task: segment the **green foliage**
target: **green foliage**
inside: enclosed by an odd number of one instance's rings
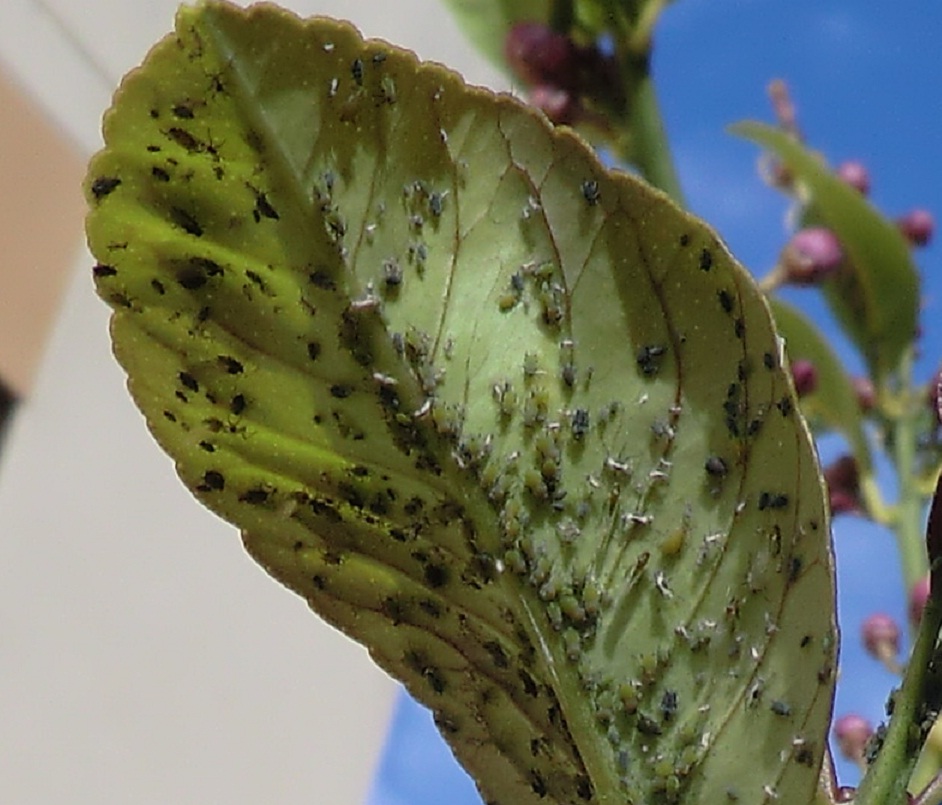
[[[854,387],[839,359],[819,331],[801,312],[781,300],[773,299],[770,304],[778,330],[785,338],[788,354],[791,360],[805,359],[811,362],[817,370],[818,381],[815,390],[801,400],[802,410],[812,423],[839,432],[847,439],[863,475],[872,473],[870,452],[863,426],[863,417]]]
[[[434,712],[438,725],[491,803],[810,802],[822,760],[834,684],[833,574],[822,482],[765,303],[751,279],[706,226],[633,177],[604,170],[583,142],[510,99],[465,87],[456,75],[329,20],[301,21],[286,12],[209,3],[180,10],[176,28],[123,83],[103,125],[106,145],[90,166],[88,231],[98,291],[111,306],[114,349],[150,428],[198,499],[241,529],[246,548],[273,576],[304,597],[317,613],[358,640]]]
[[[742,123],[733,127],[733,131],[772,151],[797,180],[807,206],[805,218],[811,223],[820,222],[833,231],[845,250],[847,263],[837,276],[823,285],[825,297],[843,327],[865,358],[875,383],[879,385],[897,368],[904,352],[911,346],[916,330],[919,300],[918,276],[907,245],[897,228],[866,201],[861,194],[838,177],[813,153],[807,150],[788,133],[757,123]]]

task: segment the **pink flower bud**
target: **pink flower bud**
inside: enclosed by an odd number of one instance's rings
[[[916,582],[909,593],[908,612],[910,624],[914,628],[918,627],[930,593],[930,578],[927,574],[925,577]]]
[[[870,178],[869,173],[864,164],[858,161],[847,161],[840,164],[836,170],[837,176],[864,196],[868,195],[870,188]]]
[[[576,46],[569,37],[554,31],[545,24],[536,22],[521,22],[514,25],[508,33],[505,43],[505,57],[514,74],[527,85],[547,84],[559,87],[569,87],[573,79],[577,50]]]
[[[934,234],[934,219],[931,213],[925,209],[917,208],[898,218],[896,223],[900,231],[911,245],[920,247],[928,244]]]
[[[834,724],[833,731],[842,755],[847,759],[860,764],[864,763],[864,755],[867,742],[874,732],[870,723],[860,715],[854,714],[848,714],[838,718]]]
[[[862,624],[861,634],[864,645],[869,654],[883,663],[891,673],[899,673],[901,669],[896,659],[899,653],[900,645],[900,629],[894,619],[885,613],[874,613],[867,617]]]
[[[816,368],[812,362],[803,359],[799,359],[791,362],[791,370],[796,392],[800,397],[810,394],[816,389],[818,378]]]
[[[828,229],[820,227],[814,227],[801,230],[795,234],[783,249],[778,262],[785,273],[785,281],[798,285],[807,285],[816,284],[839,268],[844,258],[843,251],[835,235]]]
[[[578,101],[569,90],[546,84],[537,84],[531,91],[529,98],[531,104],[543,112],[552,123],[559,125],[572,125],[579,116],[581,109]]]
[[[844,455],[822,470],[828,489],[831,514],[852,513],[861,514],[865,511],[860,495],[859,469],[855,458],[850,455]]]
[[[876,406],[876,391],[873,383],[870,378],[863,376],[858,376],[853,378],[852,382],[859,406],[861,411],[865,413],[870,411]]]

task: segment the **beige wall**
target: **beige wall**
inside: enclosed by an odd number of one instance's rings
[[[83,203],[79,184],[83,173],[83,161],[78,148],[51,125],[50,121],[7,71],[0,73],[0,296],[0,379],[19,396],[25,394],[32,384],[45,340],[59,304],[68,269],[78,250]]]
[[[117,79],[170,24],[173,2],[116,0],[0,0],[0,155],[1,203],[0,371],[27,395],[13,423],[0,465],[0,801],[28,805],[55,803],[303,803],[353,805],[364,800],[384,733],[394,688],[360,649],[309,615],[303,603],[271,581],[243,553],[236,533],[197,505],[176,481],[170,463],[155,447],[123,390],[123,377],[109,355],[106,308],[93,296],[81,234],[77,183],[83,161],[98,146],[97,122]],[[296,3],[301,12],[347,13],[369,34],[380,35],[465,70],[479,83],[495,78],[474,59],[437,0],[349,2]],[[51,341],[42,349],[48,323],[53,323]]]

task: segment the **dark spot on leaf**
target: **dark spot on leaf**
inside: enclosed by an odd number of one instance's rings
[[[257,272],[248,269],[245,273],[246,277],[263,292],[267,292],[267,287],[265,282]]]
[[[783,396],[776,404],[783,417],[787,417],[793,410],[793,404],[791,398],[787,396]]]
[[[201,226],[191,214],[179,207],[170,207],[170,220],[189,234],[199,237],[203,235],[203,230]]]
[[[110,277],[116,275],[117,271],[113,266],[101,264],[98,264],[93,267],[93,275],[98,278]]]
[[[743,318],[740,317],[735,320],[734,325],[734,333],[737,338],[742,339],[745,334],[745,323]]]
[[[430,563],[424,566],[424,577],[426,582],[431,588],[436,589],[443,587],[448,583],[450,574],[447,567],[439,564]]]
[[[317,287],[326,290],[332,291],[336,289],[335,281],[329,275],[326,270],[319,269],[309,273],[309,281]]]
[[[280,216],[268,200],[266,194],[252,188],[255,195],[256,202],[253,211],[253,216],[256,223],[260,222],[262,217],[273,220],[279,220]]]
[[[707,272],[711,270],[713,266],[713,255],[708,249],[704,248],[700,251],[699,262],[699,266],[700,270]]]
[[[644,735],[656,736],[662,733],[661,727],[656,721],[646,714],[639,712],[636,725],[638,731]]]
[[[209,470],[203,474],[203,483],[197,488],[201,491],[220,491],[224,489],[225,485],[224,477],[220,472],[213,470]]]
[[[770,370],[775,368],[775,358],[771,352],[765,352],[763,356],[763,362],[765,367]]]
[[[576,780],[576,790],[578,797],[584,801],[590,801],[593,797],[593,788],[590,779],[585,776],[579,776]]]
[[[442,614],[441,606],[435,601],[431,599],[423,599],[419,601],[419,608],[429,616],[434,619],[440,618]]]
[[[153,279],[150,284],[153,290],[160,295],[165,295],[166,291],[165,287],[161,281],[157,279]]]
[[[343,522],[343,517],[331,503],[321,499],[311,499],[309,503],[309,507],[314,514],[325,518],[335,523]]]
[[[192,108],[184,103],[173,105],[172,112],[177,118],[184,119],[192,119],[194,115]]]
[[[807,634],[802,637],[800,644],[800,648],[806,648],[812,641],[812,636]]]
[[[177,144],[191,153],[200,149],[201,145],[200,141],[195,138],[192,134],[184,129],[177,127],[172,127],[167,132],[167,136]]]
[[[269,491],[263,488],[258,487],[248,490],[239,497],[239,501],[252,505],[259,505],[265,503],[269,497]]]
[[[732,312],[734,305],[733,296],[726,290],[724,289],[717,292],[717,296],[719,300],[720,304],[724,311],[728,314]]]
[[[241,374],[244,370],[243,364],[232,356],[224,355],[219,355],[217,359],[222,368],[230,375],[234,375]]]
[[[215,262],[207,258],[194,257],[187,260],[178,270],[176,274],[177,282],[187,290],[197,290],[205,285],[209,278],[222,275],[224,270]]]
[[[758,506],[760,511],[768,509],[782,509],[788,507],[789,499],[787,495],[767,492],[762,492],[759,497]]]
[[[309,357],[312,361],[317,360],[321,353],[321,346],[319,342],[315,341],[312,341],[307,344],[307,352]]]
[[[522,669],[518,669],[518,676],[523,685],[524,691],[529,697],[536,697],[538,694],[538,688],[532,676],[525,670],[521,668]]]
[[[425,505],[423,500],[417,496],[412,498],[405,504],[404,509],[405,512],[408,516],[413,517],[423,510]]]
[[[330,387],[330,394],[337,399],[344,399],[350,396],[352,392],[352,386],[340,384],[335,384]]]
[[[535,769],[531,769],[529,773],[530,777],[530,784],[533,791],[538,797],[543,798],[548,794],[548,789],[546,784],[539,772]]]
[[[242,394],[237,394],[231,399],[229,408],[231,413],[234,415],[240,415],[245,409],[247,404],[245,396]]]
[[[215,446],[210,442],[204,440],[204,441],[199,442],[199,447],[205,451],[211,453],[215,452]]]
[[[815,755],[811,746],[806,743],[802,743],[797,749],[795,755],[796,762],[801,765],[811,768],[813,768],[815,764]]]
[[[121,179],[114,177],[98,177],[92,182],[91,191],[96,200],[100,200],[108,195],[116,189],[121,183]]]
[[[326,582],[323,576],[318,574],[313,576],[311,580],[314,587],[318,590],[323,591],[326,586]]]
[[[803,567],[803,561],[801,557],[797,556],[793,556],[789,559],[788,578],[789,583],[793,583],[798,579]]]
[[[405,609],[401,600],[391,596],[387,596],[382,602],[381,607],[383,614],[391,621],[394,626],[398,626],[404,619]]]
[[[488,641],[483,644],[484,648],[490,656],[495,667],[503,669],[508,667],[509,661],[505,651],[497,641]]]
[[[178,375],[179,380],[182,385],[191,391],[195,392],[199,392],[199,385],[196,379],[190,374],[182,370]]]

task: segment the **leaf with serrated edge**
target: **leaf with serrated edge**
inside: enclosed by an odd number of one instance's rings
[[[264,5],[247,11],[212,3],[180,9],[175,29],[124,82],[104,123],[105,146],[90,166],[88,235],[99,293],[113,308],[112,335],[133,396],[186,484],[203,503],[240,527],[248,552],[331,623],[358,639],[425,704],[490,803],[622,803],[811,801],[824,746],[834,682],[833,578],[822,479],[776,346],[768,310],[753,283],[709,229],[641,182],[603,169],[585,145],[508,97],[466,87],[455,74],[327,19],[306,21]]]
[[[866,475],[871,472],[871,460],[869,447],[863,427],[863,416],[853,384],[842,364],[821,334],[801,312],[782,300],[772,299],[770,304],[777,327],[785,339],[788,354],[792,362],[801,359],[810,361],[817,370],[817,384],[813,391],[801,399],[802,409],[808,418],[843,434],[852,450],[862,474]]]
[[[874,208],[860,193],[838,177],[812,153],[785,132],[763,124],[747,122],[731,127],[733,132],[773,151],[811,194],[808,225],[825,225],[837,235],[847,257],[845,269],[821,284],[825,297],[843,327],[865,358],[875,381],[879,384],[894,370],[904,351],[911,345],[917,325],[919,298],[919,280],[908,246],[897,228]]]

